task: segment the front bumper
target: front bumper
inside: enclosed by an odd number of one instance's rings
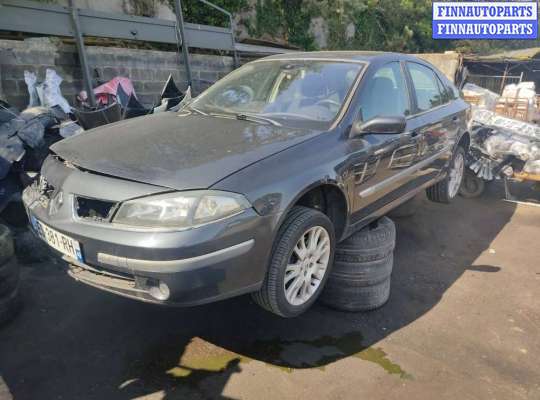
[[[142,264],[142,270],[135,267],[129,269],[134,273],[123,273],[98,267],[93,267],[64,256],[63,258],[69,265],[68,274],[76,280],[91,286],[126,297],[148,302],[184,306],[203,304],[258,289],[260,284],[256,283],[248,286],[222,292],[215,290],[215,285],[199,285],[200,282],[213,282],[218,283],[221,279],[214,279],[212,270],[219,269],[219,265],[226,269],[229,262],[241,262],[243,256],[250,252],[255,244],[253,239],[246,242],[197,257],[177,260],[155,261],[132,259],[107,255],[100,253],[97,257],[115,257],[114,263],[119,260],[128,264]]]
[[[127,182],[113,178],[93,175],[72,169],[61,183],[63,194],[63,204],[50,216],[50,210],[37,199],[39,195],[35,187],[26,188],[23,198],[29,217],[34,217],[49,226],[79,242],[83,253],[84,263],[63,256],[70,266],[68,272],[72,277],[84,283],[121,295],[149,302],[185,306],[202,304],[257,290],[262,284],[271,247],[273,227],[277,220],[277,216],[261,216],[252,209],[248,209],[238,215],[197,228],[181,231],[143,231],[124,227],[111,223],[82,221],[74,216],[72,207],[74,194],[92,196],[92,180],[99,178],[100,193],[109,193],[108,190],[119,190],[119,184]],[[156,189],[147,185],[130,182],[130,197],[136,192],[147,193]],[[122,197],[119,193],[111,194],[116,202]],[[86,179],[86,185],[80,186],[80,179]],[[45,167],[43,173],[49,172]]]

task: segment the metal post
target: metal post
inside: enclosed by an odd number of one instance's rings
[[[214,4],[207,0],[198,0],[201,2],[219,11],[224,14],[229,18],[230,28],[231,39],[231,43],[233,54],[234,64],[234,68],[237,68],[239,66],[239,62],[235,44],[235,40],[234,25],[233,15],[229,12],[221,7]]]
[[[69,5],[70,9],[73,28],[73,34],[75,38],[80,62],[82,70],[85,88],[87,92],[89,102],[92,107],[96,106],[95,96],[94,96],[91,78],[86,56],[84,41],[81,32],[78,13],[76,6],[75,8],[74,0],[69,0]]]
[[[180,33],[183,58],[184,63],[187,77],[188,86],[192,86],[192,78],[190,62],[188,44],[185,38],[184,22],[183,18],[183,14],[181,6],[181,0],[175,0],[175,11],[178,28]]]
[[[229,16],[230,22],[231,36],[233,51],[233,57],[234,67],[235,69],[239,67],[239,62],[235,44],[234,22],[231,14]]]

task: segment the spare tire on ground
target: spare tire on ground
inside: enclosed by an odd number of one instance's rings
[[[393,264],[393,254],[396,234],[394,223],[387,217],[382,218],[357,232],[336,247],[334,266],[321,296],[321,301],[328,306],[345,311],[366,311],[375,309],[385,304],[389,297],[390,291],[390,280]]]
[[[352,235],[337,245],[335,253],[335,262],[360,263],[383,259],[393,252],[395,246],[396,234],[395,226],[392,220],[387,217],[383,217],[378,220],[370,224]]]
[[[19,268],[14,253],[13,238],[8,228],[4,225],[0,225],[0,325],[9,321],[16,315],[20,308],[21,304],[19,290]]]

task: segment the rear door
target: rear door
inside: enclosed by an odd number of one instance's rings
[[[452,138],[455,137],[457,126],[457,117],[451,113],[449,105],[451,101],[450,95],[433,69],[424,64],[407,61],[406,63],[408,76],[412,90],[413,104],[413,114],[411,118],[415,119],[417,127],[416,152],[413,162],[415,169],[413,177],[415,186],[420,186],[438,177],[451,154],[452,146]]]

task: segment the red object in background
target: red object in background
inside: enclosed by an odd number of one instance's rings
[[[128,97],[132,94],[136,97],[133,85],[130,79],[125,77],[115,77],[109,81],[97,87],[93,90],[96,97],[97,104],[105,105],[109,104],[109,99],[110,95],[117,97],[118,95],[118,87],[121,86],[122,90]]]

